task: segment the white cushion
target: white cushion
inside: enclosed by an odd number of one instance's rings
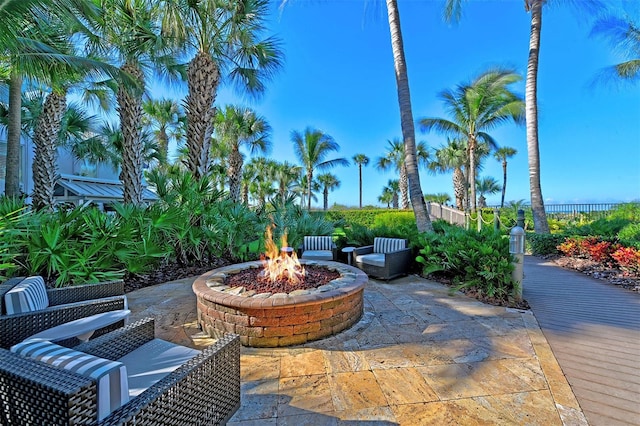
[[[126,366],[121,362],[104,359],[68,348],[46,341],[26,341],[11,347],[11,351],[30,358],[88,377],[96,381],[97,385],[97,412],[98,421],[103,419],[111,413],[129,401],[129,393]]]
[[[200,351],[172,343],[156,338],[139,347],[118,360],[127,367],[128,376],[129,394],[131,398],[135,397],[154,384],[162,379],[192,358],[201,353]],[[204,382],[202,385],[207,386]]]
[[[303,240],[304,249],[305,251],[310,250],[314,251],[317,250],[332,250],[333,241],[331,236],[305,236]]]
[[[385,267],[385,253],[374,253],[372,254],[368,254],[360,255],[356,256],[356,263],[362,263],[380,267]]]
[[[406,248],[406,241],[403,239],[393,238],[389,238],[375,237],[374,242],[373,253],[388,253],[398,251]]]
[[[333,260],[333,255],[332,251],[328,250],[305,250],[301,257],[302,259],[313,260]]]
[[[42,276],[32,276],[26,278],[10,290],[5,295],[5,302],[7,314],[13,314],[29,312],[40,310],[48,307],[49,303],[45,284]]]

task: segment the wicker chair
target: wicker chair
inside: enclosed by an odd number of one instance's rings
[[[48,304],[46,308],[24,313],[7,314],[7,307],[5,303],[5,294],[25,279],[22,277],[10,279],[0,285],[0,348],[8,348],[41,331],[70,321],[100,313],[116,310],[126,309],[126,300],[123,281],[116,281],[52,289],[47,289]],[[110,326],[97,330],[94,335],[95,337],[123,326],[125,321],[120,321]],[[66,345],[78,344],[78,339],[74,341],[63,343]]]
[[[212,425],[225,424],[240,406],[240,341],[237,335],[227,334],[216,343],[200,352],[154,338],[154,321],[150,318],[140,321],[77,346],[72,350],[95,356],[107,362],[117,361],[133,354],[143,363],[147,362],[146,345],[159,341],[181,350],[194,351],[196,355],[117,408],[98,422],[97,402],[100,398],[97,381],[83,375],[5,350],[0,348],[0,413],[3,425],[54,425],[83,424],[104,426],[109,425]],[[132,380],[146,373],[129,374],[128,380]]]
[[[387,238],[375,237],[373,245],[360,247],[354,250],[355,266],[362,270],[369,275],[389,281],[388,280],[407,274],[412,261],[412,250],[407,247],[407,240],[395,238]]]
[[[303,242],[298,249],[298,257],[302,259],[311,260],[322,260],[335,261],[337,258],[337,246],[333,241],[331,236],[304,236]]]

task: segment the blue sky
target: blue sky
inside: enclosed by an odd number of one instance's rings
[[[286,57],[284,68],[269,85],[266,95],[260,101],[251,101],[223,86],[217,100],[218,105],[232,103],[249,106],[268,119],[273,129],[271,158],[296,163],[289,132],[310,126],[331,134],[342,148],[334,155],[350,159],[357,153],[366,153],[372,163],[363,170],[363,204],[379,205],[377,198],[389,179],[397,178],[393,171],[381,172],[373,166],[376,158],[384,155],[388,140],[401,137],[401,131],[389,31],[384,2],[361,0],[308,1],[295,0],[279,16],[275,10],[269,27],[282,39]],[[591,84],[600,69],[623,60],[603,39],[589,37],[590,27],[588,21],[580,22],[574,11],[562,7],[557,3],[544,9],[538,87],[539,125],[542,189],[546,203],[608,202],[640,200],[640,85],[617,89]],[[471,0],[465,3],[463,18],[457,25],[446,24],[442,18],[443,1],[399,0],[414,117],[445,117],[438,93],[471,79],[493,65],[511,67],[525,76],[531,16],[525,12],[522,0]],[[525,128],[507,124],[491,132],[499,145],[517,148],[518,154],[510,160],[506,200],[530,200]],[[340,188],[330,193],[328,202],[358,206],[358,168],[353,166],[329,169],[341,182]],[[422,193],[453,193],[450,174],[434,176],[421,169]],[[485,161],[481,176],[491,176],[502,182],[502,166],[491,157]],[[423,134],[417,129],[416,139],[438,148],[446,139],[435,134]],[[499,204],[500,194],[487,196],[489,205]],[[524,80],[513,88],[524,95]],[[319,193],[317,206],[323,202]]]

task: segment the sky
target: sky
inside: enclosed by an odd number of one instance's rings
[[[384,155],[389,140],[402,137],[389,29],[384,1],[342,0],[320,1],[294,0],[280,14],[275,6],[268,25],[272,33],[281,38],[285,57],[284,67],[269,84],[264,96],[255,102],[223,85],[216,102],[219,107],[228,104],[248,106],[267,119],[273,129],[271,158],[298,164],[290,137],[291,130],[303,131],[308,125],[331,135],[342,148],[328,158],[344,157],[352,162],[351,167],[337,167],[327,171],[337,176],[342,185],[329,194],[329,204],[358,206],[358,168],[351,160],[355,154],[364,153],[372,160],[363,170],[363,205],[381,205],[377,200],[389,179],[398,179],[394,170],[383,172],[375,168],[376,159]],[[546,204],[623,202],[640,200],[640,84],[619,88],[593,83],[601,69],[625,59],[603,39],[588,35],[591,29],[587,17],[556,3],[544,8],[538,80],[539,136],[542,193]],[[529,43],[530,19],[522,0],[469,0],[463,4],[463,16],[458,24],[446,24],[442,18],[443,0],[398,0],[414,117],[416,121],[423,117],[447,117],[438,93],[470,81],[482,72],[494,66],[510,67],[523,76],[523,80],[512,87],[523,96]],[[490,132],[500,146],[514,147],[519,153],[509,160],[506,200],[530,200],[525,126],[506,124]],[[452,174],[434,175],[420,169],[421,186],[424,194],[447,193],[453,198]],[[492,157],[487,157],[479,177],[491,176],[502,183],[502,165]],[[447,141],[435,133],[423,134],[416,125],[416,140],[436,149]],[[500,193],[486,196],[488,205],[500,205]],[[321,207],[323,198],[320,192],[314,206]],[[637,9],[632,2],[624,2],[625,7]]]

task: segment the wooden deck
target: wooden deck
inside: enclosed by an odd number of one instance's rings
[[[577,272],[566,270],[536,257],[525,256],[523,297],[528,301],[537,320],[579,402],[590,425],[595,426],[640,425],[640,296]]]

